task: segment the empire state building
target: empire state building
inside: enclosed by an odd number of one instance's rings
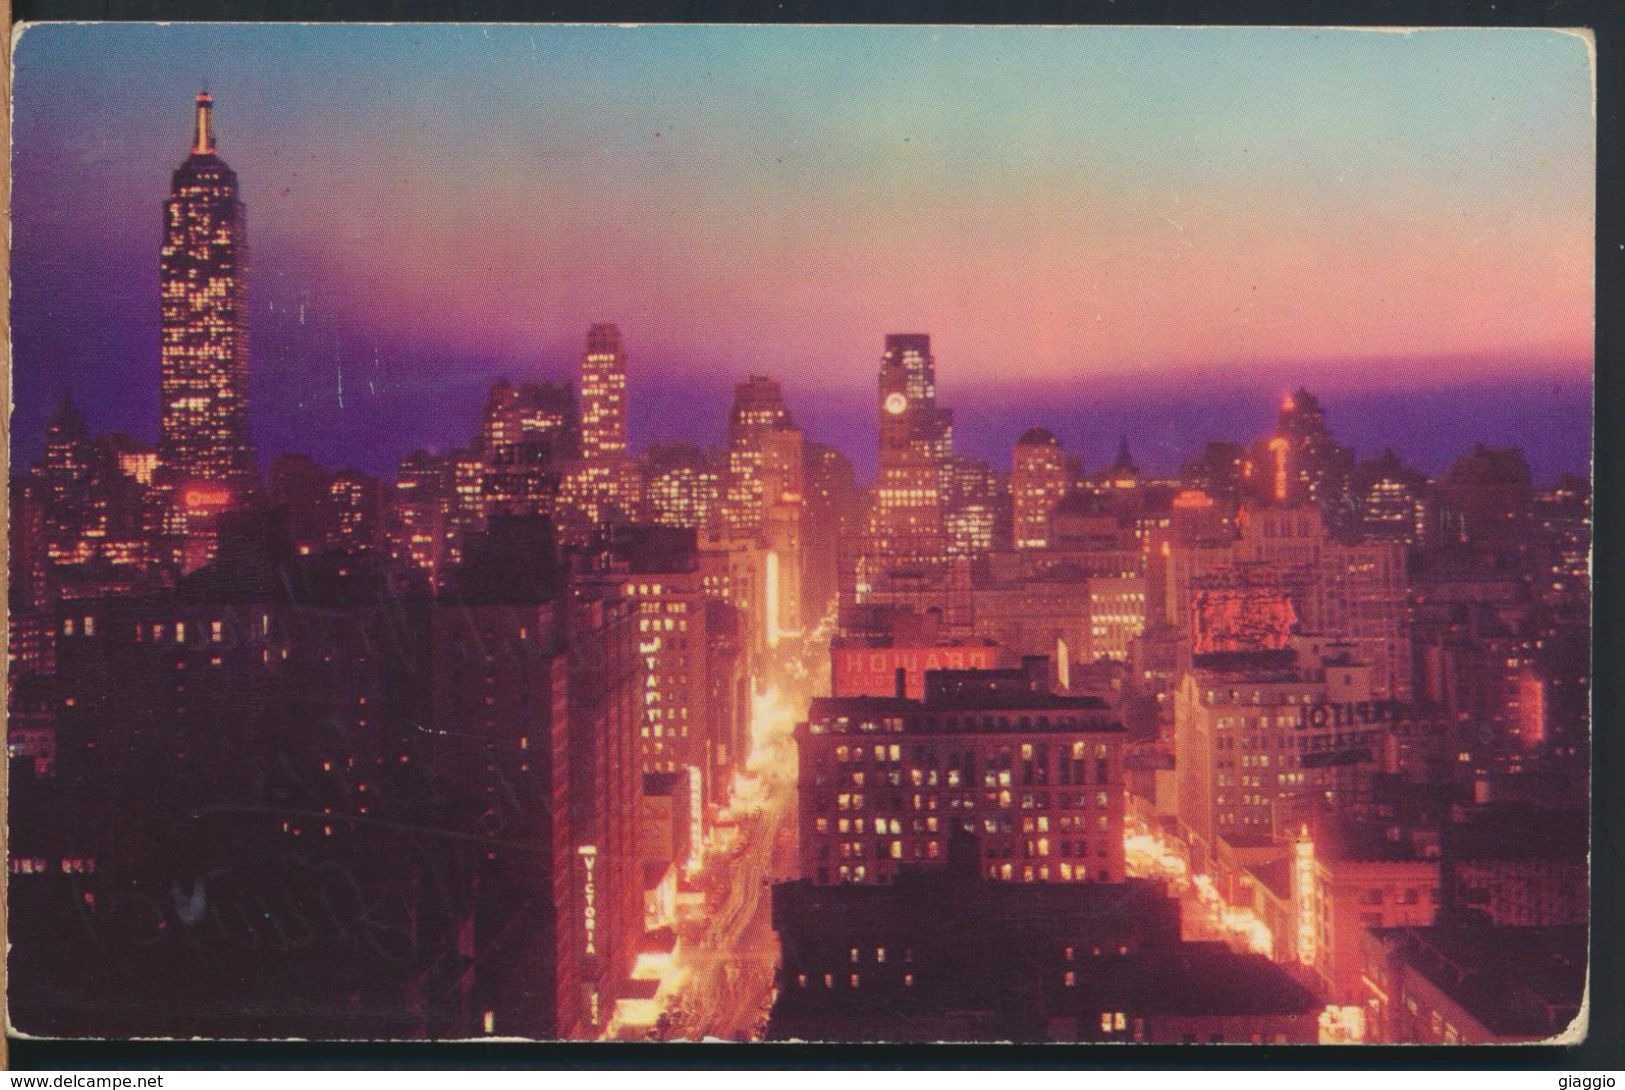
[[[210,94],[197,95],[194,140],[190,155],[173,173],[171,195],[165,204],[163,248],[161,254],[161,418],[159,462],[163,483],[175,491],[177,529],[196,525],[198,515],[236,505],[255,488],[257,473],[248,428],[247,375],[246,225],[236,175],[216,154]]]

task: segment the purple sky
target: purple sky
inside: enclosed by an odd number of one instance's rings
[[[930,331],[962,450],[1005,465],[1013,437],[1038,422],[1097,465],[1128,432],[1144,465],[1171,470],[1209,438],[1252,439],[1269,428],[1280,392],[1304,383],[1323,396],[1337,434],[1368,454],[1389,444],[1435,473],[1475,440],[1524,445],[1538,474],[1585,469],[1589,461],[1594,155],[1589,56],[1572,35],[1514,30],[1389,34],[1329,31],[897,28],[171,27],[64,25],[29,29],[16,50],[14,254],[15,442],[23,461],[36,457],[50,405],[69,387],[95,427],[154,435],[157,415],[157,262],[161,202],[189,139],[191,96],[205,78],[216,97],[221,154],[240,172],[250,215],[254,430],[265,457],[293,449],[383,472],[411,447],[462,442],[492,378],[570,377],[588,324],[616,320],[629,343],[633,442],[719,439],[731,384],[753,370],[782,379],[799,423],[867,468],[874,458],[873,381],[885,332]]]

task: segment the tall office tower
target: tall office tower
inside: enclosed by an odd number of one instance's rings
[[[1001,490],[999,479],[986,462],[962,457],[954,457],[951,462],[952,476],[944,524],[949,556],[974,559],[984,556],[994,548],[998,528]]]
[[[447,553],[451,504],[446,468],[442,460],[421,449],[404,457],[397,468],[396,483],[390,509],[388,539],[391,574],[397,584],[421,584],[427,588],[438,588],[448,577],[453,565]]]
[[[234,506],[256,487],[255,459],[249,436],[247,389],[248,331],[245,268],[247,245],[245,214],[235,173],[218,157],[212,125],[212,98],[205,92],[197,96],[195,134],[190,156],[173,174],[171,195],[165,206],[164,239],[161,257],[161,421],[159,463],[166,485],[178,490],[183,506]]]
[[[528,443],[540,444],[549,458],[558,459],[574,457],[581,442],[579,412],[574,392],[568,383],[528,383],[515,387],[505,379],[499,379],[490,390],[483,411],[475,448],[488,457],[499,457],[500,453]]]
[[[591,326],[588,333],[586,349],[582,359],[582,456],[589,461],[614,459],[624,456],[628,449],[625,358],[618,326],[600,323]]]
[[[635,653],[626,605],[570,586],[546,517],[498,515],[468,543],[465,562],[456,574],[457,600],[433,606],[435,771],[471,796],[481,810],[472,949],[478,952],[468,1000],[483,1033],[590,1039],[600,1034],[613,1010],[613,985],[629,976],[643,917],[635,846],[637,765],[632,715],[636,713]]]
[[[460,449],[439,457],[418,449],[401,460],[386,520],[386,535],[390,571],[396,586],[420,585],[426,589],[438,590],[447,586],[453,570],[463,562],[466,544],[484,528],[483,463],[479,455]],[[348,541],[339,547],[350,548]]]
[[[911,452],[936,470],[939,496],[946,496],[952,481],[952,412],[936,405],[935,362],[931,352],[929,334],[894,334],[887,336],[880,374],[881,442],[882,459],[889,452],[895,455]]]
[[[1555,605],[1560,601],[1587,609],[1580,603],[1589,602],[1591,542],[1591,485],[1585,478],[1566,474],[1560,476],[1553,487],[1535,494],[1531,508],[1533,551],[1531,573],[1536,577],[1541,599]]]
[[[1182,482],[1193,489],[1199,490],[1214,498],[1232,499],[1240,495],[1254,471],[1254,466],[1243,445],[1229,442],[1208,442],[1201,455],[1185,464],[1181,472]]]
[[[581,367],[582,382],[580,458],[564,473],[560,485],[560,508],[555,518],[567,543],[584,544],[598,526],[631,519],[640,501],[640,480],[637,465],[629,456],[626,404],[625,358],[618,326],[600,323],[590,327]]]
[[[134,442],[118,432],[91,440],[80,412],[66,394],[48,421],[44,457],[28,471],[43,522],[37,544],[44,550],[39,556],[55,570],[50,574],[58,587],[74,586],[69,596],[80,596],[89,591],[85,578],[105,587],[109,564],[121,570],[123,579],[133,578],[147,560],[147,488],[121,468],[121,450]],[[90,574],[89,566],[102,566],[99,576]]]
[[[112,432],[97,437],[95,441],[94,471],[90,483],[90,516],[86,529],[101,557],[130,571],[144,570],[153,553],[154,531],[162,522],[151,483],[156,464],[156,447],[124,433]]]
[[[674,444],[650,448],[644,460],[644,496],[647,518],[658,525],[703,530],[715,528],[721,522],[722,496],[721,476],[710,453],[688,444]]]
[[[98,441],[110,452],[119,471],[144,488],[151,486],[157,463],[156,449],[153,445],[122,432],[111,432],[99,437]]]
[[[271,502],[277,507],[286,509],[289,527],[297,552],[306,555],[321,552],[327,530],[327,498],[332,476],[308,454],[291,453],[280,456],[271,464],[269,476],[269,494]]]
[[[1445,540],[1472,543],[1518,550],[1527,544],[1533,490],[1530,471],[1522,450],[1518,448],[1489,448],[1480,444],[1452,464],[1439,489],[1445,527]]]
[[[9,510],[8,532],[10,577],[7,595],[11,610],[12,644],[16,643],[18,614],[43,609],[50,600],[50,566],[47,550],[48,504],[45,487],[35,474],[13,474],[9,481]],[[12,670],[16,672],[18,655],[12,652]]]
[[[935,363],[928,334],[891,334],[886,337],[880,373],[881,422],[881,443],[883,449],[901,447],[916,436],[913,413],[936,408]],[[901,403],[892,398],[893,393],[899,395]]]
[[[1302,388],[1282,401],[1276,432],[1256,460],[1266,467],[1262,476],[1255,471],[1255,480],[1267,485],[1268,498],[1275,503],[1308,503],[1320,508],[1329,528],[1336,532],[1349,530],[1354,518],[1348,495],[1348,479],[1353,467],[1352,450],[1336,443],[1329,430],[1323,408],[1312,394]]]
[[[327,488],[327,505],[326,536],[323,543],[325,551],[337,551],[358,555],[372,554],[378,550],[382,534],[381,517],[382,492],[380,483],[376,478],[347,469],[333,475]]]
[[[857,580],[859,597],[884,582],[889,571],[900,568],[916,572],[935,569],[947,561],[947,547],[943,529],[946,502],[953,480],[951,411],[936,406],[935,368],[928,335],[922,334],[888,334],[878,378],[880,442],[878,476],[866,545]]]
[[[805,622],[814,624],[834,606],[838,592],[840,563],[862,526],[861,493],[856,483],[854,469],[849,459],[835,448],[817,443],[807,443],[805,447],[806,511],[806,536],[804,542],[803,609]]]
[[[1014,525],[1014,543],[1017,549],[1047,548],[1052,542],[1052,519],[1056,506],[1066,495],[1071,474],[1057,438],[1046,429],[1034,427],[1023,433],[1014,445],[1011,484]]]
[[[718,784],[704,783],[712,765],[708,755],[712,746],[707,719],[708,683],[706,675],[706,600],[693,531],[668,527],[624,526],[612,528],[576,579],[576,587],[629,601],[637,615],[642,721],[638,733],[643,771],[687,773],[695,768],[707,797],[726,800],[727,776]]]
[[[485,528],[487,521],[486,467],[481,456],[471,450],[457,449],[444,456],[448,483],[447,552],[449,562],[454,565],[462,564],[466,544]]]
[[[729,417],[727,478],[724,502],[724,526],[733,536],[758,538],[766,550],[766,594],[765,631],[769,644],[776,642],[778,634],[800,631],[806,506],[804,438],[786,410],[778,382],[762,376],[752,376],[738,386]]]
[[[516,388],[504,379],[493,385],[482,413],[481,427],[474,444],[481,460],[481,506],[483,519],[499,514],[552,516],[559,491],[564,462],[573,457],[579,440],[578,414],[574,394],[568,384],[525,384]]]
[[[1391,450],[1385,450],[1380,457],[1361,462],[1350,477],[1350,491],[1357,515],[1357,528],[1361,536],[1369,540],[1417,544],[1421,542],[1427,526],[1429,484],[1425,474],[1407,465]]]
[[[575,405],[575,393],[567,382],[527,382],[516,387],[505,378],[498,378],[486,397],[486,407],[479,417],[479,434],[473,446],[487,457],[523,443],[540,443],[550,458],[574,458],[580,439],[580,412]]]
[[[590,1038],[601,1033],[613,1014],[615,999],[631,974],[644,926],[642,869],[638,843],[638,819],[642,781],[638,726],[641,717],[643,672],[639,667],[638,610],[624,599],[597,596],[573,586],[568,624],[570,655],[568,712],[574,883],[571,899],[557,908],[568,913],[570,922],[559,921],[560,934],[574,940],[580,967],[580,1003],[575,1036]]]
[[[89,486],[93,471],[94,450],[83,418],[70,396],[66,392],[48,421],[44,459],[34,467],[32,476],[43,484],[45,520],[49,556],[54,563],[62,563],[84,558],[79,554],[86,544],[83,539],[89,506]]]
[[[752,534],[761,530],[767,493],[764,480],[767,439],[773,432],[795,427],[784,404],[780,385],[770,378],[754,375],[737,385],[728,423],[728,445],[724,505],[725,524],[731,533]]]

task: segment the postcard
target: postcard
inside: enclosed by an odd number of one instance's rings
[[[38,24],[15,32],[8,668],[10,1020],[37,1037],[409,1040],[1483,1044],[1583,1038],[1588,946],[1595,117],[1590,36],[1559,29],[128,24]]]

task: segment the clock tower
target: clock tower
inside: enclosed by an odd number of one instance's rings
[[[888,334],[878,380],[879,454],[877,487],[869,525],[864,567],[868,577],[859,576],[858,587],[876,590],[884,581],[884,571],[901,566],[916,570],[931,567],[946,557],[943,514],[951,481],[951,412],[936,405],[934,360],[928,334]]]

